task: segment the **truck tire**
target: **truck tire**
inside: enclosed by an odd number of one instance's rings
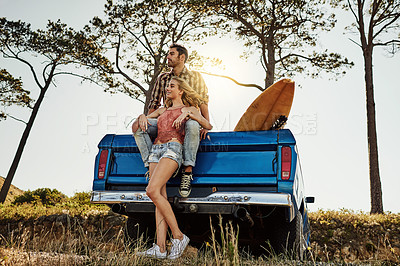
[[[290,257],[294,259],[302,260],[304,259],[304,255],[306,248],[306,242],[304,237],[303,228],[303,221],[302,214],[298,211],[295,218],[291,222],[287,222],[281,223],[281,226],[276,231],[274,248],[276,252],[281,253],[285,253]]]
[[[154,223],[154,220],[148,221],[151,219],[146,219],[135,217],[129,216],[125,224],[124,229],[124,242],[126,247],[133,249],[137,245],[144,245],[148,246],[154,242],[155,233],[156,231]]]

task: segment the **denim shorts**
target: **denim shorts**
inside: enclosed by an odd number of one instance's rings
[[[154,144],[151,149],[151,153],[150,153],[148,162],[151,163],[158,163],[161,158],[168,158],[173,160],[177,162],[178,164],[178,168],[181,166],[182,162],[182,151],[183,145],[177,142],[167,142],[169,143],[158,144]]]

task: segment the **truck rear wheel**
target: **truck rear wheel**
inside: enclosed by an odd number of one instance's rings
[[[285,253],[291,257],[295,259],[303,260],[306,247],[306,244],[303,232],[303,221],[302,214],[298,211],[295,218],[291,222],[287,223],[288,222],[281,223],[279,229],[276,231],[274,247],[275,251],[279,253]]]
[[[148,246],[154,242],[154,240],[156,229],[154,223],[154,219],[148,219],[141,217],[135,217],[129,216],[125,224],[124,231],[124,242],[126,246],[131,249],[134,249],[135,246],[139,246],[144,245]]]

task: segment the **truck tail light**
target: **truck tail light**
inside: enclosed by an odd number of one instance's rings
[[[103,179],[105,176],[106,167],[107,163],[108,154],[108,150],[102,150],[100,156],[98,171],[98,179]]]
[[[291,170],[292,152],[290,147],[284,146],[281,150],[281,176],[282,180],[288,180],[290,177]]]

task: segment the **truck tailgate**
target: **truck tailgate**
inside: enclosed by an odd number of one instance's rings
[[[290,131],[284,130],[279,131],[230,132],[212,132],[208,134],[209,138],[201,142],[197,157],[196,166],[193,170],[193,186],[221,185],[228,186],[242,185],[265,186],[275,186],[277,183],[276,155],[278,145],[291,144],[296,143]],[[144,174],[147,170],[144,166],[139,152],[133,137],[130,135],[116,135],[113,140],[106,143],[99,143],[99,148],[110,148],[112,153],[110,169],[107,179],[107,184],[112,185],[142,185],[147,184]],[[179,178],[169,180],[169,184],[179,184]]]

